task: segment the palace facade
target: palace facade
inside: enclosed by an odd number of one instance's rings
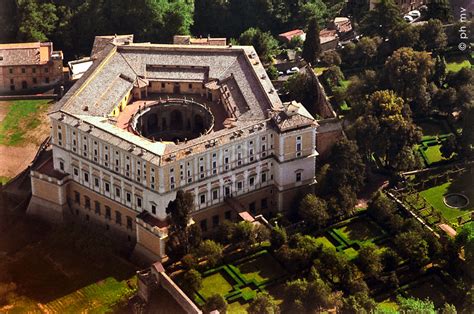
[[[49,114],[52,127],[51,142],[53,154],[31,172],[32,190],[33,195],[28,212],[59,222],[68,217],[96,225],[134,243],[139,251],[153,259],[164,257],[164,241],[167,235],[167,203],[174,199],[178,190],[191,191],[195,198],[196,211],[192,214],[193,222],[199,225],[204,232],[210,231],[226,220],[239,220],[243,212],[270,217],[278,212],[288,210],[297,197],[315,184],[316,142],[316,121],[301,104],[281,102],[253,47],[241,46],[155,45],[113,41],[95,54],[93,65],[55,106]]]

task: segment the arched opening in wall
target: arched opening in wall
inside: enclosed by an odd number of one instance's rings
[[[157,115],[155,114],[151,114],[148,119],[147,122],[147,130],[149,134],[151,134],[157,131],[158,123]]]
[[[194,128],[193,132],[199,132],[200,130],[204,129],[204,123],[203,118],[199,115],[195,115],[194,118]]]
[[[177,130],[182,130],[183,126],[183,120],[182,113],[178,110],[173,110],[171,113],[171,118],[170,125],[172,129]]]

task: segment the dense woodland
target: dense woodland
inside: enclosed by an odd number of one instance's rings
[[[295,28],[305,28],[310,18],[316,17],[321,25],[343,11],[344,0],[234,0],[120,0],[3,0],[0,15],[0,24],[4,26],[0,34],[0,42],[42,40],[52,40],[57,48],[64,51],[67,59],[88,55],[95,35],[135,33],[137,41],[170,42],[174,34],[192,34],[196,36],[223,36],[229,38],[237,38],[248,28],[257,28],[274,35]]]

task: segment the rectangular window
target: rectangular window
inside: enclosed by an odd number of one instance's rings
[[[11,67],[9,70],[9,74],[13,74],[13,69]]]
[[[265,198],[261,200],[261,209],[266,209],[268,208],[267,199]]]
[[[267,179],[267,176],[266,172],[262,172],[264,173],[261,173],[261,182],[264,183],[265,183]]]
[[[115,187],[115,195],[116,197],[120,197],[121,191],[122,190],[118,187]]]
[[[254,186],[255,182],[255,176],[251,176],[249,179],[249,184],[250,186]]]
[[[105,218],[109,220],[111,219],[111,208],[107,206],[105,206]]]
[[[100,202],[96,201],[95,202],[95,214],[99,215],[100,217],[101,211],[101,206]]]
[[[76,191],[74,191],[74,197],[75,203],[79,204],[80,206],[80,193]]]
[[[152,204],[151,208],[152,212],[152,214],[156,214],[156,205]]]
[[[201,205],[205,204],[206,200],[206,198],[205,194],[201,194],[200,197],[200,203]]]
[[[301,182],[302,178],[302,176],[301,172],[297,172],[296,175],[296,182]]]
[[[119,211],[115,211],[115,220],[116,224],[121,225],[122,223],[121,213]]]
[[[89,197],[88,196],[84,196],[85,203],[84,207],[85,205],[85,208],[90,210],[91,208],[91,201]]]
[[[86,172],[84,172],[83,176],[84,174],[84,180],[87,184],[89,181],[89,174]]]
[[[127,217],[127,229],[131,230],[133,229],[132,226],[132,218],[128,216]]]
[[[64,163],[65,162],[61,161],[59,163],[60,170],[63,171],[64,171]]]
[[[33,84],[37,84],[37,78],[33,78],[33,80],[32,78]]]
[[[249,204],[249,210],[251,214],[255,214],[256,210],[256,206],[255,202],[253,202]]]
[[[94,178],[94,183],[95,187],[97,187],[98,189],[99,185],[99,179],[98,178]]]
[[[225,219],[227,220],[231,220],[231,211],[229,210],[225,212]]]
[[[212,191],[212,198],[213,200],[217,200],[219,196],[218,193],[218,189],[216,189]]]
[[[48,84],[50,82],[49,77],[46,77],[45,79],[45,83]]]
[[[32,68],[32,73],[36,73],[36,68]]]
[[[138,208],[141,208],[142,206],[142,198],[140,197],[136,197],[136,203]]]
[[[110,184],[107,182],[104,183],[105,191],[109,193],[110,191]]]
[[[213,229],[214,228],[216,228],[219,224],[219,217],[218,215],[214,215],[212,218]]]
[[[129,204],[131,201],[131,193],[130,192],[126,192],[126,200]]]
[[[243,183],[244,182],[240,181],[238,182],[237,183],[237,188],[240,192],[243,188]]]
[[[202,231],[206,232],[208,228],[207,227],[207,220],[205,219],[203,220],[201,220],[200,225]]]
[[[73,171],[74,176],[78,176],[79,175],[79,171],[77,167],[76,169],[74,166]]]
[[[25,68],[21,68],[21,71],[23,74],[26,73],[26,69]]]

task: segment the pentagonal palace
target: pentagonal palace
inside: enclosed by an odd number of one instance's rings
[[[140,44],[127,40],[112,40],[93,53],[94,64],[56,105],[50,113],[52,128],[52,156],[31,171],[33,196],[28,211],[55,221],[73,219],[97,225],[116,237],[124,236],[143,253],[152,258],[162,257],[164,253],[162,242],[166,235],[166,205],[175,197],[177,190],[191,191],[195,197],[196,210],[191,217],[206,232],[218,226],[224,219],[237,220],[247,211],[250,215],[262,214],[267,217],[289,208],[297,195],[315,182],[315,139],[317,123],[300,103],[282,103],[252,46],[213,46]]]

